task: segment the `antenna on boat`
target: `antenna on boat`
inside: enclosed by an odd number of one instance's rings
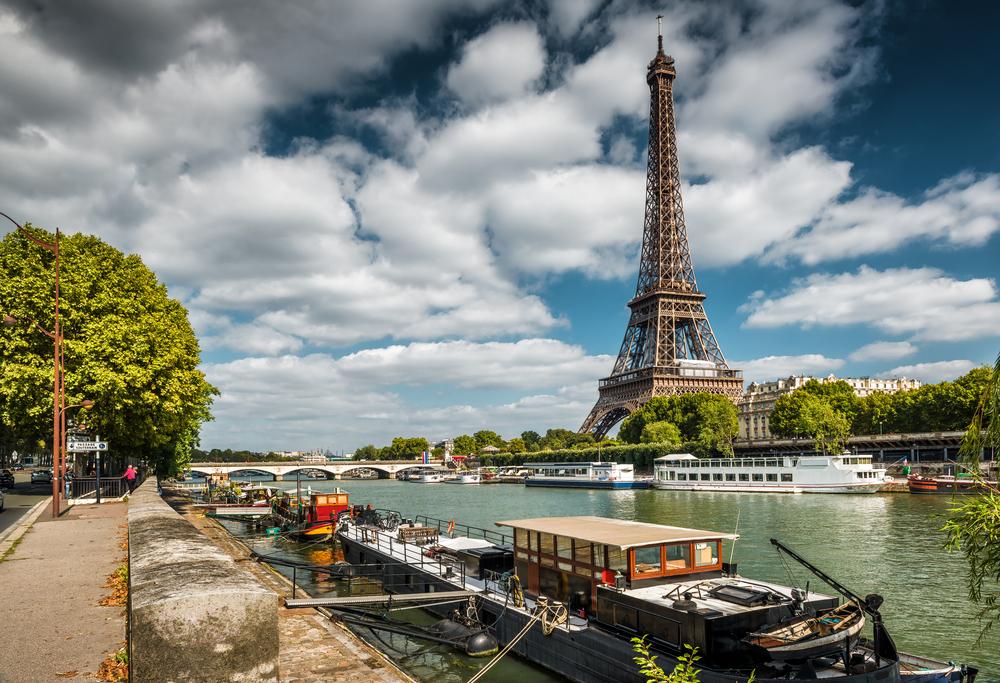
[[[734,536],[738,536],[738,527],[741,513],[741,509],[738,507],[737,514],[737,518],[734,530]],[[729,563],[731,567],[732,565],[736,543],[738,538],[732,540],[733,542],[731,548],[730,558]]]

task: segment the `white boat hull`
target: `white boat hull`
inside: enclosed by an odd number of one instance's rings
[[[719,482],[698,482],[694,483],[654,481],[654,488],[665,490],[688,491],[711,491],[741,493],[789,493],[793,494],[810,493],[843,493],[848,494],[875,493],[882,487],[882,483],[868,483],[833,485],[821,485],[762,483],[754,485],[741,484],[729,485]]]

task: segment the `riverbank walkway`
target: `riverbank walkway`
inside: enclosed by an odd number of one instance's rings
[[[43,501],[15,525],[14,534],[22,534],[18,540],[2,543],[6,550],[0,563],[0,601],[7,615],[2,634],[4,656],[0,658],[0,680],[4,683],[35,683],[47,681],[97,681],[96,674],[101,661],[124,646],[125,636],[124,607],[102,607],[97,603],[111,592],[104,584],[108,576],[125,561],[125,551],[120,547],[127,506],[121,503],[100,505],[73,506],[57,520],[49,516],[50,500]]]

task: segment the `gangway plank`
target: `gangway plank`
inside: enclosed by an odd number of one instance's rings
[[[375,605],[389,603],[422,603],[441,602],[451,600],[459,600],[481,594],[477,591],[460,590],[425,593],[401,594],[387,594],[356,596],[336,596],[313,598],[286,598],[284,602],[287,608],[319,607],[332,607],[354,605]]]

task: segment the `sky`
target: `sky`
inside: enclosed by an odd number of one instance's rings
[[[578,428],[597,397],[597,380],[610,372],[627,323],[642,232],[648,104],[645,69],[656,50],[656,14],[662,14],[665,49],[676,59],[676,115],[686,221],[696,274],[715,333],[729,364],[757,382],[795,374],[950,379],[995,358],[1000,346],[1000,97],[994,72],[1000,50],[989,29],[1000,21],[1000,5],[985,2],[677,1],[662,3],[599,0],[237,3],[220,0],[0,0],[0,211],[37,225],[93,234],[143,259],[186,307],[201,343],[203,371],[221,393],[202,432],[202,448],[350,450],[401,435],[438,439],[490,428],[509,438],[529,429]]]

